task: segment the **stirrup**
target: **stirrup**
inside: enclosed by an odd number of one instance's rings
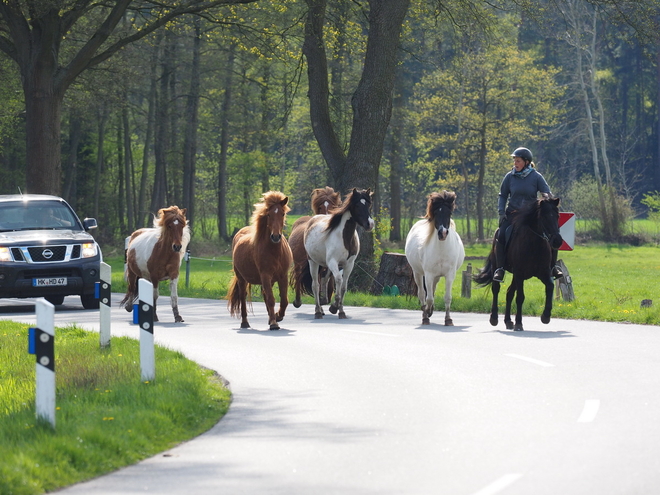
[[[556,279],[560,279],[564,277],[564,275],[561,269],[558,265],[554,265],[556,266],[553,266],[551,274],[552,274],[553,279],[558,280]]]
[[[492,280],[499,283],[503,282],[504,274],[505,274],[504,269],[500,267],[496,269],[493,275],[493,279]]]

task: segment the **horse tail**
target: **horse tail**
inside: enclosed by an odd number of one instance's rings
[[[312,279],[308,263],[306,261],[304,264],[296,265],[292,271],[290,277],[290,286],[298,293],[310,295],[313,295],[312,284]]]
[[[119,303],[119,307],[123,307],[127,309],[132,309],[132,305],[138,296],[139,295],[137,291],[131,289],[129,283],[129,289],[128,287],[127,292],[124,297]],[[130,308],[127,306],[131,305],[131,307]]]
[[[231,317],[241,317],[241,304],[243,299],[240,293],[240,283],[237,276],[233,276],[231,280],[227,295],[229,312]],[[251,306],[251,301],[250,297],[251,293],[251,285],[247,283],[245,288],[246,292],[245,299]]]
[[[485,287],[491,284],[493,280],[495,261],[495,243],[498,242],[495,238],[491,250],[484,266],[477,274],[473,276],[473,280],[481,287]]]

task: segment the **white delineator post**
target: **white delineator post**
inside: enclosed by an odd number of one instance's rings
[[[111,266],[101,261],[100,268],[99,297],[100,331],[100,347],[103,348],[110,346],[111,336]]]
[[[35,303],[35,309],[37,320],[37,327],[34,334],[34,346],[36,357],[36,416],[50,423],[54,429],[56,420],[56,391],[54,345],[55,336],[54,327],[54,306],[43,298],[38,298]]]
[[[153,325],[154,321],[153,298],[153,285],[148,281],[144,279],[139,279],[138,284],[138,324],[140,328],[140,351],[141,377],[142,381],[151,381],[155,379],[155,359],[154,344]]]

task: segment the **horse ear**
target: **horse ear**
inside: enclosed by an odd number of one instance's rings
[[[186,215],[187,209],[188,208],[184,208],[182,210],[181,208],[181,213],[184,217]]]
[[[552,202],[555,203],[555,204],[558,208],[560,204],[560,198],[558,197],[556,197],[552,199]]]
[[[369,187],[366,191],[367,195],[372,196],[373,194],[373,193]]]
[[[289,198],[287,197],[289,196],[285,196],[285,198],[281,201],[281,205],[284,206],[287,204]]]

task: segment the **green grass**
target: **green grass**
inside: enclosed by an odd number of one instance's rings
[[[0,324],[0,459],[0,494],[37,494],[49,491],[106,473],[154,455],[206,431],[224,415],[229,406],[230,394],[211,371],[203,369],[177,352],[156,345],[157,378],[151,383],[140,381],[139,342],[125,337],[114,338],[109,349],[99,349],[98,334],[75,327],[56,328],[57,404],[55,429],[35,417],[35,357],[27,353],[27,325],[5,321]]]
[[[554,301],[553,317],[648,324],[660,325],[660,248],[655,246],[634,247],[622,245],[593,244],[576,246],[575,251],[561,251],[559,257],[565,262],[571,275],[576,299],[572,302]],[[186,263],[182,265],[179,287],[179,296],[218,299],[225,298],[231,275],[231,256],[222,256],[214,260],[193,258],[190,263],[189,289],[185,287]],[[472,286],[472,298],[461,298],[461,279],[458,275],[453,287],[452,312],[466,312],[489,313],[491,301],[491,290]],[[345,305],[380,307],[418,310],[420,305],[415,298],[402,296],[397,297],[350,292],[345,297]],[[524,315],[540,315],[544,302],[544,287],[536,278],[525,283],[526,300],[524,307]],[[466,254],[469,259],[465,261],[462,270],[470,263],[475,274],[483,265],[490,246],[482,244],[466,245]],[[123,277],[123,259],[112,258],[107,261],[113,268],[113,291],[122,292],[126,287]],[[442,279],[436,293],[436,304],[440,309],[444,307],[443,301],[444,283]],[[651,299],[655,302],[651,308],[640,308],[642,299]],[[260,300],[259,287],[253,288],[253,300]],[[161,294],[168,294],[167,283],[161,283]],[[504,290],[500,295],[500,309],[504,310]],[[302,301],[313,305],[313,297],[305,296]],[[504,288],[508,287],[511,277],[509,273],[505,279]],[[361,270],[359,258],[355,270]],[[291,301],[293,293],[289,290]]]

